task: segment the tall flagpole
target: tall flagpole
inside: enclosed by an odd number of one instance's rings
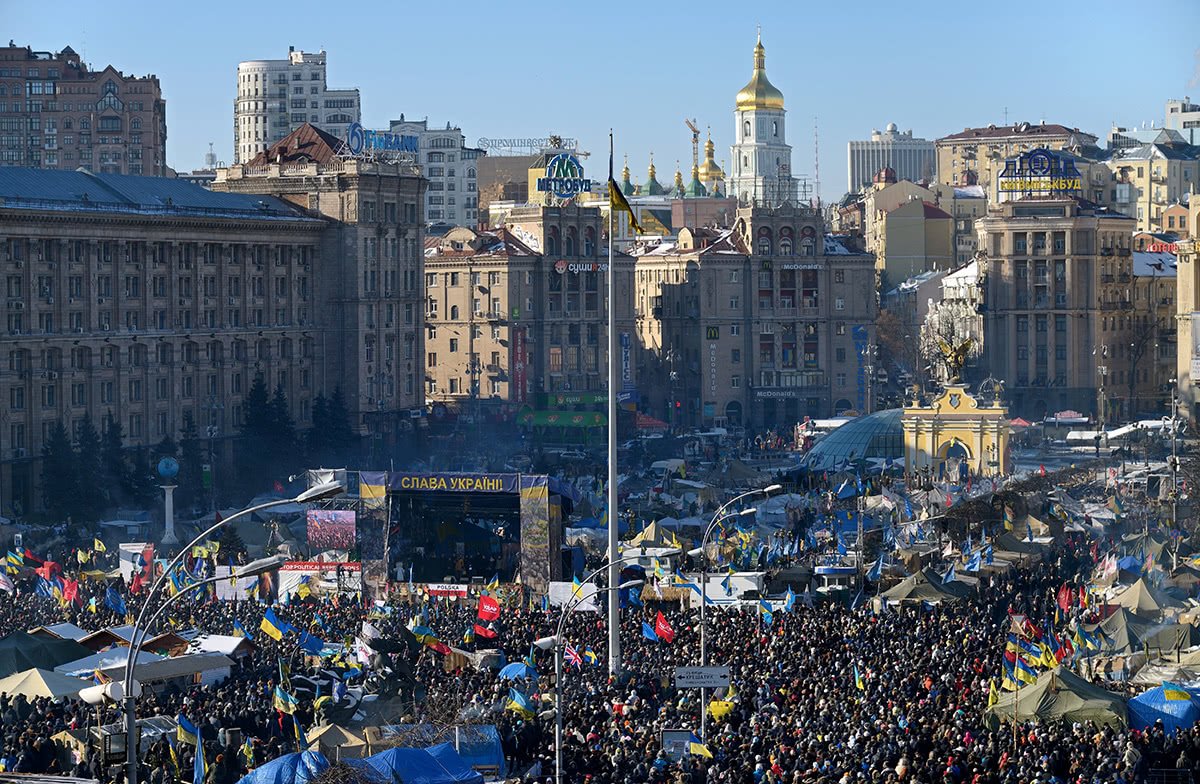
[[[618,525],[620,514],[618,506],[617,477],[617,345],[615,310],[615,298],[616,294],[614,257],[615,227],[614,211],[610,194],[608,237],[608,274],[607,278],[608,320],[608,409],[608,556],[610,564],[608,585],[609,673],[616,675],[620,668],[621,657],[620,644],[619,592],[613,589],[620,584],[621,566],[618,549]],[[610,128],[610,147],[608,188],[613,181],[613,135]]]

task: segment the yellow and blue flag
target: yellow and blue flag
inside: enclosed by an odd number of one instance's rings
[[[275,709],[279,711],[290,715],[294,714],[298,704],[297,699],[280,686],[276,686],[274,691],[273,702]]]
[[[859,691],[865,691],[865,682],[856,664],[853,667],[853,671],[855,686]]]
[[[706,745],[692,732],[689,741],[689,753],[711,759],[713,755]]]
[[[263,632],[277,641],[281,641],[285,634],[291,631],[295,631],[295,628],[288,623],[279,619],[272,608],[268,608],[259,627]]]
[[[1162,684],[1162,689],[1164,700],[1169,701],[1191,701],[1191,696],[1187,690],[1175,683],[1164,681]]]
[[[206,772],[206,765],[203,744],[199,743],[196,747],[196,752],[194,760],[193,777],[193,784],[205,784]]]
[[[239,620],[235,619],[233,625],[235,636],[241,636],[248,640],[253,641],[253,637],[244,627]]]
[[[532,703],[526,695],[514,688],[510,688],[509,698],[505,709],[512,710],[525,718],[531,718],[536,714]]]
[[[197,727],[191,722],[187,718],[184,714],[180,713],[177,716],[177,739],[181,742],[198,745],[200,733]]]

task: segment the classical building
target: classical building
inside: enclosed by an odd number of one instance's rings
[[[464,411],[477,404],[482,414],[509,415],[554,393],[607,393],[607,249],[602,243],[602,216],[597,208],[564,205],[519,207],[508,213],[506,225],[482,232],[460,227],[429,243],[425,257],[426,341],[426,397]],[[616,254],[617,328],[620,332],[622,393],[636,389],[633,298],[633,258]]]
[[[106,173],[162,176],[168,173],[166,162],[166,110],[158,78],[153,74],[142,77],[127,75],[111,66],[93,72],[70,47],[54,54],[11,45],[0,48],[0,165],[69,170],[80,168]]]
[[[1132,254],[1132,305],[1133,311],[1130,344],[1130,355],[1132,359],[1133,387],[1130,392],[1135,413],[1164,413],[1169,410],[1168,403],[1177,362],[1177,334],[1176,313],[1177,263],[1175,254],[1164,251],[1141,251],[1135,249]]]
[[[1136,219],[1138,231],[1158,232],[1169,231],[1164,214],[1170,207],[1186,199],[1192,191],[1200,187],[1200,147],[1177,141],[1149,143],[1117,150],[1105,162],[1111,172],[1107,205]]]
[[[412,419],[424,413],[424,376],[423,211],[426,183],[416,166],[339,157],[340,140],[309,124],[304,125],[246,163],[219,170],[212,190],[281,198],[325,219],[321,242],[322,264],[314,270],[316,301],[307,326],[319,342],[319,351],[326,359],[315,384],[327,394],[340,385],[356,425],[386,443],[411,426]]]
[[[937,139],[935,143],[937,154],[937,177],[940,182],[950,185],[981,185],[989,197],[994,196],[993,179],[1003,168],[1006,161],[1032,149],[1043,148],[1054,150],[1095,148],[1097,137],[1077,129],[1044,122],[1040,124],[1020,123],[1012,125],[972,128]]]
[[[946,479],[956,483],[969,476],[995,476],[1007,474],[1010,469],[1008,442],[1010,427],[1006,409],[1002,401],[972,394],[964,383],[949,383],[938,397],[926,404],[914,400],[904,407],[901,420],[904,436],[905,475],[909,481]]]
[[[282,385],[300,427],[311,421],[310,401],[323,389],[330,392],[338,377],[326,374],[321,361],[326,346],[315,326],[321,316],[320,279],[327,222],[272,196],[214,193],[181,180],[109,174],[0,168],[0,255],[5,287],[0,309],[5,337],[0,359],[0,514],[29,513],[39,506],[37,458],[57,421],[76,433],[86,414],[97,424],[110,414],[123,425],[127,446],[145,447],[178,435],[185,416],[222,437],[235,433],[242,421],[242,400],[257,375],[271,387]]]
[[[636,257],[637,329],[643,352],[638,373],[642,409],[677,426],[790,427],[805,416],[825,416],[837,411],[869,408],[869,387],[864,360],[873,341],[877,311],[872,257],[851,252],[825,234],[821,216],[810,207],[740,207],[733,227],[720,230],[697,228],[680,230],[677,242],[661,242]]]
[[[920,138],[915,138],[911,130],[900,132],[895,123],[889,123],[883,132],[874,129],[869,140],[847,142],[848,168],[848,192],[855,193],[872,183],[875,174],[886,167],[893,170],[898,179],[915,182],[936,180],[937,164],[934,142]]]
[[[247,61],[239,63],[237,73],[237,95],[234,106],[234,164],[243,163],[250,160],[304,124],[311,124],[340,139],[346,138],[350,125],[361,121],[361,103],[358,89],[332,89],[327,86],[327,58],[324,50],[314,53],[306,53],[289,46],[288,59]]]
[[[1133,321],[1131,244],[1133,219],[1064,193],[1049,195],[1026,195],[995,205],[977,223],[981,251],[980,280],[984,292],[983,353],[979,366],[1004,383],[1011,410],[1029,420],[1068,409],[1101,414],[1107,420],[1121,417],[1132,367],[1128,343]]]
[[[738,93],[735,102],[735,143],[731,148],[731,165],[728,173],[728,195],[736,198],[739,204],[773,206],[796,202],[796,182],[791,171],[791,146],[786,143],[784,95],[768,80],[765,69],[765,51],[760,38],[754,49],[752,78]]]
[[[461,128],[446,123],[445,128],[430,128],[427,120],[406,120],[402,114],[400,119],[391,121],[389,133],[417,137],[418,162],[429,184],[426,193],[425,215],[428,222],[462,226],[476,226],[479,220],[478,161],[486,154],[483,150],[467,146]]]

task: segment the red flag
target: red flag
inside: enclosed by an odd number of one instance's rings
[[[1071,639],[1068,635],[1063,635],[1060,639],[1060,644],[1063,656],[1060,660],[1071,658],[1075,653]]]
[[[281,481],[276,480],[274,483],[274,492],[282,494],[284,491],[284,486]]]
[[[78,581],[67,577],[64,581],[63,591],[62,589],[64,603],[75,603],[78,597]]]
[[[47,560],[43,562],[41,566],[37,567],[35,571],[38,575],[47,580],[51,580],[60,569],[59,565],[55,562]]]
[[[1044,477],[1047,473],[1044,465],[1043,463],[1040,467],[1039,472],[1040,470],[1040,475]]]
[[[130,594],[135,594],[139,592],[144,582],[141,571],[133,573],[129,589]]]
[[[1073,590],[1067,584],[1063,584],[1057,592],[1057,604],[1064,612],[1068,612],[1071,608],[1073,600]]]
[[[672,642],[675,636],[674,631],[660,610],[657,614],[655,624],[655,632],[661,640],[668,643]]]
[[[477,636],[489,639],[493,639],[498,635],[495,629],[485,625],[475,624],[474,627],[474,631]]]
[[[146,545],[141,554],[143,580],[148,582],[153,575],[153,566],[155,554],[154,545]]]
[[[40,564],[43,563],[43,559],[37,556],[29,549],[25,547],[24,554],[25,560],[30,560],[35,561]]]
[[[477,616],[480,620],[489,621],[493,621],[498,619],[500,614],[500,606],[497,600],[489,596],[481,596],[478,603]]]

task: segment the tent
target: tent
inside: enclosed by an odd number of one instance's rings
[[[634,546],[659,547],[673,547],[674,535],[670,533],[662,526],[656,522],[652,522],[647,526],[628,543]]]
[[[314,744],[318,744],[318,750],[327,758],[333,760],[340,760],[348,758],[359,758],[365,756],[367,749],[367,741],[364,737],[338,725],[332,724],[312,728],[306,734],[309,749]]]
[[[1100,653],[1105,654],[1126,654],[1138,652],[1146,649],[1171,650],[1190,647],[1195,629],[1190,625],[1174,623],[1163,624],[1138,615],[1123,607],[1119,608],[1098,624],[1089,629],[1094,635],[1097,628],[1102,632]]]
[[[24,672],[12,674],[0,681],[0,694],[14,695],[23,695],[28,698],[41,697],[49,697],[55,699],[62,697],[76,697],[80,690],[89,684],[81,680],[43,669],[31,669]]]
[[[483,776],[469,767],[455,752],[451,744],[446,743],[426,749],[416,748],[391,748],[362,759],[347,760],[347,764],[367,772],[381,774],[381,781],[393,784],[483,784]],[[431,753],[433,749],[439,750],[437,756]]]
[[[12,674],[36,668],[52,669],[61,664],[89,656],[92,652],[75,641],[49,639],[41,636],[37,638],[19,630],[0,639],[0,677],[6,677]]]
[[[1165,610],[1182,608],[1182,604],[1172,599],[1162,592],[1154,588],[1143,579],[1139,580],[1111,598],[1108,603],[1117,605],[1140,615],[1156,617],[1162,614]]]
[[[1189,729],[1200,720],[1200,693],[1171,684],[1170,692],[1182,691],[1187,699],[1167,699],[1163,685],[1153,688],[1129,700],[1127,704],[1130,728],[1145,730],[1161,720],[1167,734]]]
[[[1022,723],[1035,720],[1048,724],[1062,722],[1084,722],[1091,721],[1104,726],[1126,726],[1127,712],[1125,702],[1121,697],[1084,680],[1061,666],[1041,674],[1035,682],[1016,691],[1002,693],[995,705],[987,710],[987,722],[994,730],[1003,722],[1012,722],[1015,716]]]
[[[932,602],[947,601],[952,602],[965,598],[972,591],[967,585],[958,581],[943,582],[941,577],[931,567],[925,567],[890,589],[882,593],[882,597],[889,602],[912,603],[923,601]]]
[[[458,755],[469,766],[490,776],[501,777],[505,771],[504,753],[497,728],[493,725],[461,725],[457,729],[426,724],[413,725],[388,725],[366,728],[364,732],[373,752],[393,746],[419,746],[431,749],[438,744],[452,741]]]
[[[318,752],[306,751],[281,756],[255,769],[239,780],[239,784],[306,784],[329,766],[328,758]]]

